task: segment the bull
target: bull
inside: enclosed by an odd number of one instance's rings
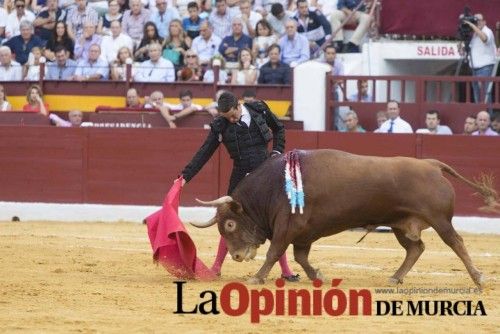
[[[421,231],[432,226],[440,237],[461,259],[475,284],[480,288],[483,283],[483,275],[473,264],[462,239],[452,225],[455,195],[454,189],[449,181],[444,177],[443,172],[460,180],[476,190],[487,204],[484,208],[495,210],[499,209],[498,196],[490,182],[468,180],[449,166],[437,160],[402,157],[387,158],[357,155],[335,150],[312,150],[308,151],[297,151],[302,169],[305,198],[304,214],[291,213],[289,202],[284,190],[285,155],[281,155],[268,160],[241,181],[231,196],[225,196],[213,201],[200,203],[217,207],[215,217],[208,222],[192,224],[198,227],[206,227],[217,224],[220,233],[225,239],[232,258],[236,261],[253,259],[259,246],[269,239],[270,245],[264,263],[258,272],[250,279],[249,283],[263,283],[273,266],[289,245],[293,244],[294,257],[311,280],[323,278],[319,269],[314,269],[309,262],[308,257],[312,243],[322,237],[329,236],[353,228],[364,228],[371,230],[379,226],[387,226],[391,228],[397,240],[406,251],[406,256],[402,264],[389,280],[393,284],[402,283],[404,278],[424,251],[424,244],[421,239]]]

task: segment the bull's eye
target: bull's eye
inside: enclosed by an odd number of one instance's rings
[[[225,230],[229,232],[233,232],[236,228],[236,222],[232,220],[227,220],[225,223]]]

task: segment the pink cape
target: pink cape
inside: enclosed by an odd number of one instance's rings
[[[152,247],[154,260],[162,264],[168,272],[178,278],[187,279],[214,280],[216,276],[196,255],[196,248],[193,241],[192,241],[178,215],[178,210],[182,185],[182,177],[175,181],[165,198],[162,209],[157,211],[146,218],[149,239]]]

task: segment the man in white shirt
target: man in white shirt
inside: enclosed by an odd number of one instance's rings
[[[133,48],[133,41],[129,36],[122,33],[121,24],[119,20],[113,20],[110,25],[111,36],[107,35],[102,38],[101,44],[102,52],[102,56],[106,59],[109,64],[116,60],[118,51],[121,48],[125,46],[132,52]]]
[[[242,20],[243,24],[243,33],[251,37],[255,37],[255,29],[257,22],[262,19],[262,15],[256,12],[251,10],[251,0],[240,0],[239,7],[240,13],[235,16]]]
[[[191,48],[193,50],[197,53],[199,58],[200,64],[209,64],[213,56],[218,53],[218,50],[222,39],[216,35],[212,31],[212,27],[209,21],[203,21],[200,25],[200,35],[193,40]]]
[[[496,61],[496,52],[495,39],[492,30],[487,27],[483,15],[478,13],[473,16],[477,19],[477,26],[468,21],[463,21],[470,26],[474,33],[470,43],[470,59],[474,76],[484,77],[491,76],[493,71],[494,65]],[[485,101],[486,88],[488,84],[484,82],[473,82],[473,89],[475,102],[485,102],[487,103],[491,101],[491,94],[488,94],[487,100]]]
[[[394,100],[390,100],[387,105],[387,110],[388,120],[381,125],[379,129],[379,133],[413,133],[413,130],[410,124],[402,119],[400,116],[400,112],[399,103]]]
[[[173,64],[168,60],[161,57],[162,48],[160,44],[156,43],[148,44],[148,54],[150,58],[149,60],[143,62],[138,66],[136,74],[134,76],[134,81],[145,82],[175,82],[175,72]]]
[[[8,15],[7,11],[3,8],[0,7],[0,42],[2,41],[5,36],[6,27],[8,16]]]
[[[171,128],[175,128],[176,126],[175,121],[185,117],[197,111],[202,111],[203,107],[199,105],[193,103],[193,93],[189,90],[184,90],[179,93],[180,102],[182,103],[171,105],[173,104],[166,104],[166,107],[157,107]]]
[[[12,54],[10,48],[6,46],[0,46],[0,81],[18,81],[22,80],[22,68],[20,64],[12,60]]]
[[[33,13],[26,9],[26,5],[24,0],[15,0],[15,9],[9,14],[7,18],[6,29],[5,33],[7,40],[15,36],[20,35],[20,22],[26,20],[32,23],[35,19],[35,15]]]
[[[449,135],[453,134],[451,130],[448,126],[444,125],[440,125],[440,116],[439,111],[435,110],[431,110],[426,113],[426,128],[417,129],[415,133],[428,134]]]

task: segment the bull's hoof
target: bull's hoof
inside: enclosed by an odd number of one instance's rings
[[[316,279],[320,280],[324,282],[325,280],[324,276],[323,275],[320,270],[321,269],[316,269],[315,271],[316,275]]]
[[[264,279],[255,277],[252,277],[248,279],[247,282],[248,285],[255,285],[264,284]]]
[[[485,285],[486,279],[486,277],[481,273],[479,273],[475,278],[474,276],[474,281],[480,291],[482,291]]]
[[[390,277],[388,281],[389,284],[391,285],[395,285],[402,284],[403,282],[403,280],[398,278],[392,277]]]

